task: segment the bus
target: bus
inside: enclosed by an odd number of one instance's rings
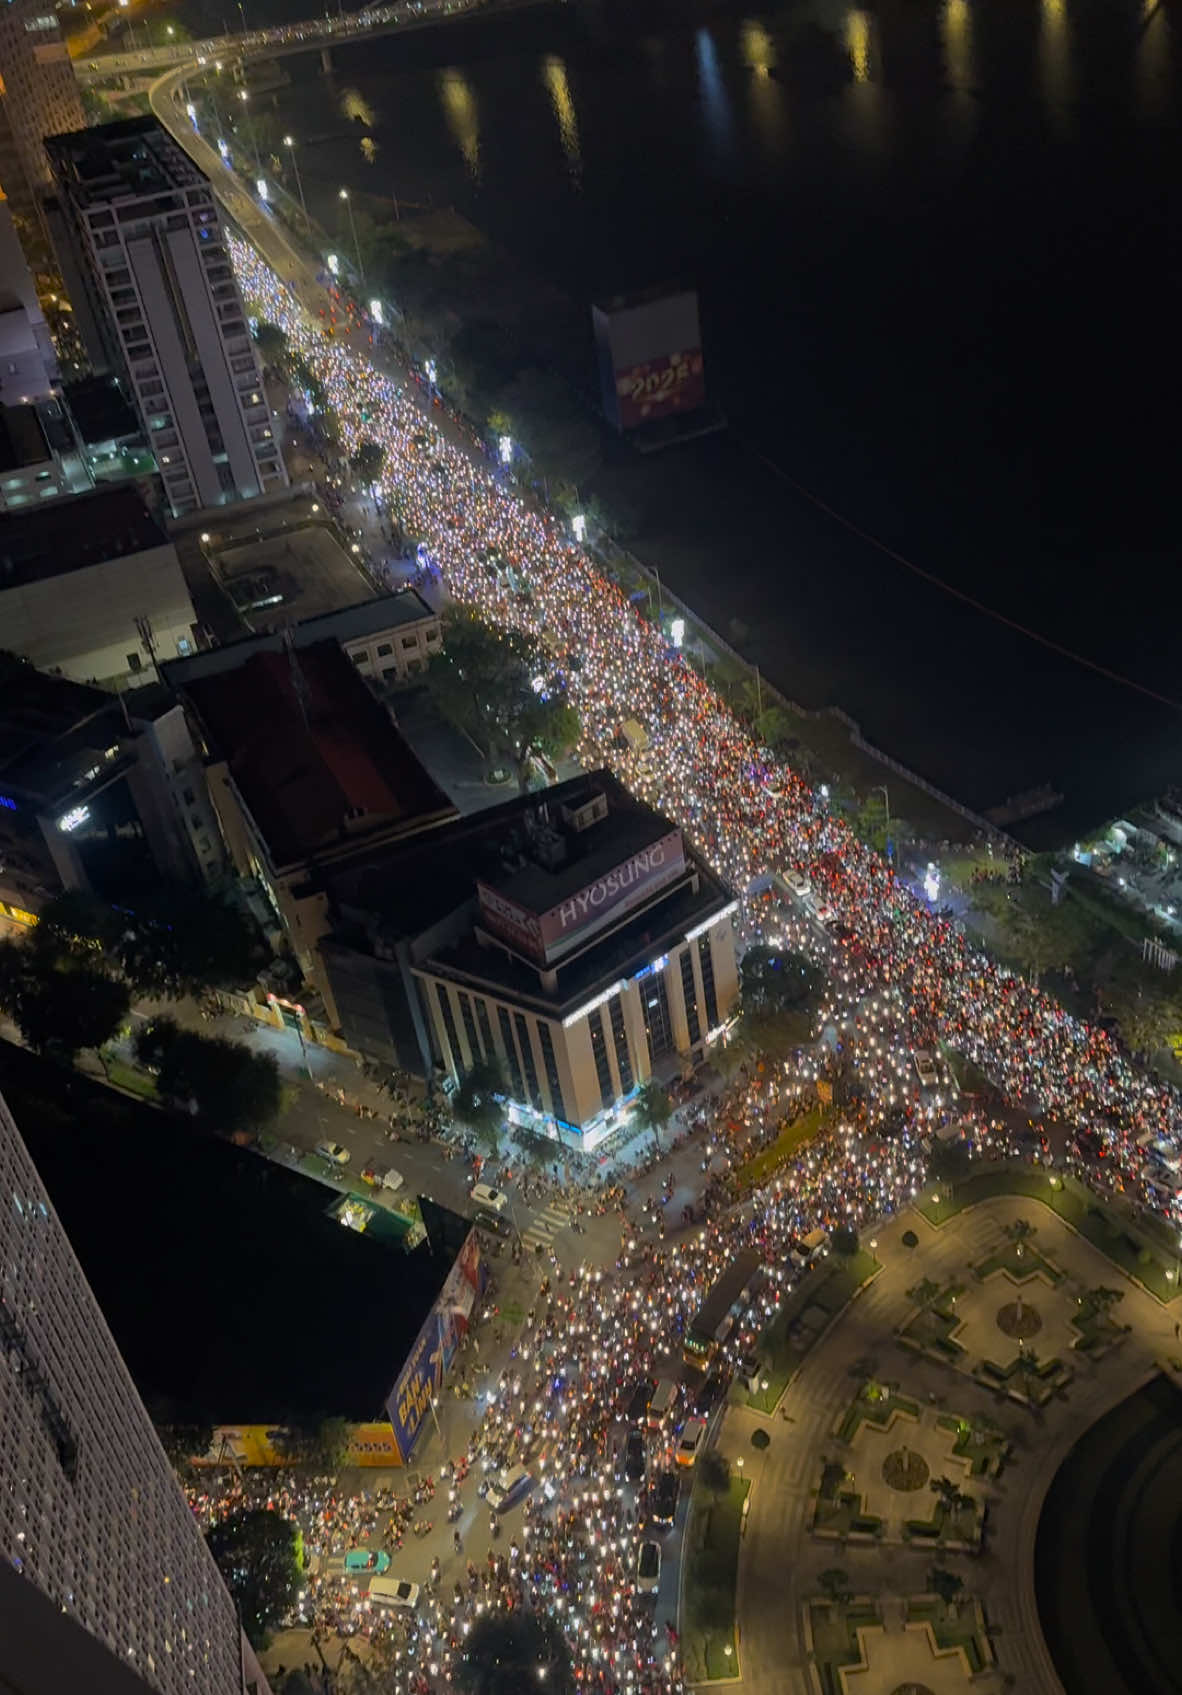
[[[707,1368],[731,1329],[736,1313],[763,1262],[760,1253],[753,1251],[746,1251],[739,1254],[712,1286],[686,1330],[683,1345],[683,1356],[686,1363],[700,1370]]]

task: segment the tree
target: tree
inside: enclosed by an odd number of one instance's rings
[[[1124,1291],[1107,1286],[1096,1286],[1084,1292],[1082,1300],[1094,1312],[1100,1314],[1108,1314],[1113,1307],[1124,1300]]]
[[[548,1695],[572,1695],[575,1686],[568,1645],[559,1624],[551,1615],[519,1607],[511,1611],[493,1611],[479,1616],[465,1639],[451,1677],[461,1695],[522,1695],[522,1691],[545,1690]]]
[[[1122,1038],[1130,1050],[1151,1055],[1169,1044],[1182,1028],[1182,992],[1171,974],[1146,970],[1139,960],[1127,950],[1107,954],[1097,965],[1095,973],[1100,1003],[1106,1013],[1117,1020]]]
[[[852,1585],[848,1574],[842,1568],[827,1568],[818,1575],[817,1582],[830,1603],[840,1608],[845,1606],[852,1593]]]
[[[506,432],[526,450],[539,473],[552,487],[553,493],[566,486],[580,487],[591,480],[602,461],[602,431],[562,379],[535,366],[519,371],[496,396],[496,408],[507,425]]]
[[[329,1417],[322,1422],[317,1430],[315,1447],[317,1460],[329,1473],[336,1473],[345,1465],[351,1444],[351,1427],[347,1420],[341,1417]]]
[[[927,1580],[929,1591],[934,1594],[943,1602],[946,1612],[951,1615],[956,1600],[964,1586],[963,1579],[956,1574],[944,1568],[934,1567],[929,1571]]]
[[[493,1155],[496,1151],[505,1114],[501,1098],[507,1093],[504,1075],[497,1060],[477,1059],[465,1073],[451,1099],[452,1118],[471,1130]]]
[[[821,983],[820,973],[804,955],[790,950],[773,948],[765,944],[757,944],[747,949],[740,966],[740,983],[744,1007],[777,1012],[803,1008],[815,998]]]
[[[847,1259],[851,1259],[857,1254],[859,1247],[859,1236],[857,1230],[849,1226],[843,1225],[837,1227],[831,1232],[830,1245],[835,1253]]]
[[[962,1141],[950,1142],[935,1141],[928,1158],[928,1175],[930,1179],[944,1183],[951,1188],[968,1174],[971,1162],[968,1149]]]
[[[1003,1234],[1013,1243],[1020,1246],[1029,1242],[1037,1233],[1037,1227],[1033,1225],[1026,1219],[1019,1218],[1004,1228]]]
[[[905,1292],[914,1305],[920,1308],[926,1308],[934,1303],[940,1292],[940,1285],[930,1278],[925,1278]]]
[[[271,1054],[253,1054],[245,1045],[218,1037],[205,1037],[179,1026],[172,1020],[161,1016],[143,1027],[135,1037],[135,1050],[140,1061],[155,1072],[160,1095],[190,1106],[220,1133],[259,1129],[278,1116],[283,1100],[277,1063]]]
[[[285,367],[288,362],[290,350],[289,340],[286,332],[283,328],[267,320],[259,320],[254,332],[254,338],[264,363],[274,367]]]
[[[637,1121],[643,1128],[652,1130],[658,1150],[661,1145],[661,1133],[671,1118],[673,1106],[668,1090],[655,1079],[651,1078],[640,1085],[634,1098],[634,1113]]]
[[[579,737],[579,721],[560,684],[552,679],[552,662],[543,648],[519,631],[496,628],[471,613],[457,610],[445,621],[443,650],[432,658],[427,673],[428,685],[443,715],[474,741],[490,765],[504,760],[514,767],[523,792],[527,786],[530,766],[535,754],[556,758]]]
[[[250,1509],[232,1513],[213,1526],[207,1534],[208,1547],[238,1608],[247,1637],[256,1648],[265,1646],[271,1628],[282,1620],[293,1610],[302,1581],[302,1539],[294,1523],[269,1509]]]
[[[942,1504],[948,1511],[952,1511],[961,1498],[961,1493],[956,1483],[947,1476],[941,1476],[930,1480],[929,1486],[932,1493],[938,1496]]]
[[[386,450],[381,444],[370,439],[363,439],[350,459],[350,466],[363,484],[372,486],[380,476],[386,459]]]
[[[725,1456],[716,1449],[708,1448],[701,1453],[697,1462],[697,1480],[705,1490],[717,1498],[726,1493],[730,1486],[731,1476],[730,1466]]]
[[[796,744],[793,721],[782,707],[772,704],[758,713],[754,721],[753,730],[760,742],[777,751]]]
[[[1017,1370],[1023,1381],[1023,1387],[1028,1403],[1032,1408],[1036,1405],[1042,1372],[1042,1364],[1035,1352],[1024,1348],[1020,1348],[1016,1363]]]
[[[100,1048],[110,1040],[129,1016],[130,999],[126,985],[113,980],[89,960],[94,957],[66,954],[51,934],[43,938],[36,935],[28,942],[0,941],[0,1006],[16,1023],[28,1047],[71,1063],[80,1050]]]
[[[41,920],[47,935],[55,937],[59,946],[77,953],[98,953],[118,967],[135,993],[171,999],[244,982],[254,977],[261,954],[257,935],[240,910],[204,893],[175,884],[143,898],[134,911],[115,907],[72,891],[54,898],[45,909]]]

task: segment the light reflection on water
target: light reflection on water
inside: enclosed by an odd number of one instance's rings
[[[481,180],[480,122],[475,94],[464,72],[457,67],[449,67],[438,73],[438,84],[441,102],[449,131],[464,160],[469,173],[477,183]]]
[[[577,117],[569,86],[566,68],[562,59],[556,56],[548,56],[543,63],[542,75],[558,127],[560,139],[572,179],[577,183],[581,176],[581,157]]]

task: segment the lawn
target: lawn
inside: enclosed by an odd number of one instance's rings
[[[979,1417],[975,1419],[961,1418],[954,1415],[941,1415],[937,1421],[939,1427],[958,1433],[953,1451],[958,1457],[970,1460],[970,1476],[979,1477],[999,1475],[1009,1453],[1009,1442],[1003,1432],[990,1421]]]
[[[156,1083],[150,1074],[128,1063],[116,1055],[103,1055],[102,1060],[108,1083],[146,1100],[154,1100],[157,1096]]]
[[[940,1228],[964,1208],[1003,1195],[1021,1195],[1047,1206],[1121,1270],[1165,1305],[1178,1298],[1179,1290],[1169,1273],[1176,1274],[1178,1264],[1168,1236],[1160,1240],[1152,1219],[1141,1219],[1136,1225],[1123,1220],[1073,1180],[1026,1169],[998,1169],[963,1180],[950,1192],[945,1184],[926,1189],[914,1205],[930,1223]]]
[[[792,1125],[785,1125],[775,1140],[737,1168],[735,1175],[736,1186],[742,1193],[761,1186],[807,1142],[817,1134],[822,1124],[823,1110],[819,1104],[807,1112]]]
[[[859,1626],[877,1624],[879,1620],[876,1607],[869,1604],[837,1605],[828,1602],[814,1601],[807,1606],[816,1668],[824,1695],[841,1695],[843,1685],[839,1668],[860,1665],[862,1659],[857,1632]]]
[[[931,1626],[938,1648],[960,1647],[965,1651],[973,1675],[994,1664],[994,1655],[982,1610],[978,1602],[963,1600],[955,1604],[955,1610],[950,1612],[943,1602],[933,1599],[913,1599],[908,1605],[908,1618],[914,1622],[926,1622]]]
[[[918,1419],[920,1410],[917,1402],[901,1395],[891,1393],[874,1381],[863,1385],[846,1410],[836,1433],[840,1440],[850,1443],[860,1425],[865,1422],[881,1430],[887,1429],[895,1416],[902,1415]]]
[[[1004,1271],[1015,1281],[1022,1282],[1041,1272],[1052,1285],[1061,1282],[1064,1273],[1041,1255],[1028,1241],[1021,1244],[1006,1239],[993,1252],[972,1268],[976,1278],[982,1282],[998,1271]]]
[[[694,1491],[688,1537],[684,1594],[683,1643],[688,1674],[695,1680],[740,1676],[735,1614],[736,1586],[743,1507],[751,1482],[733,1475],[726,1493],[718,1498],[699,1486]]]
[[[758,1412],[770,1413],[812,1347],[861,1286],[877,1273],[881,1265],[868,1253],[861,1250],[848,1260],[835,1257],[824,1261],[792,1292],[760,1341],[759,1352],[766,1362],[763,1374],[768,1386],[746,1396],[748,1405]],[[806,1312],[812,1322],[800,1323]]]

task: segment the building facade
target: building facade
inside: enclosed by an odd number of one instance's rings
[[[326,1005],[351,1047],[437,1077],[451,1087],[478,1060],[494,1060],[506,1080],[509,1119],[577,1147],[591,1149],[614,1131],[640,1083],[690,1070],[722,1035],[734,1013],[739,991],[732,901],[667,821],[631,796],[606,772],[595,772],[437,829],[430,841],[326,880],[331,930],[318,944]]]
[[[126,372],[174,514],[203,510],[285,487],[287,480],[264,391],[262,377],[210,184],[154,118],[134,118],[50,138],[48,148],[56,186],[57,212],[51,220],[68,283],[86,296],[81,320],[96,343],[89,350],[95,368]]]
[[[9,0],[0,10],[0,185],[21,222],[26,241],[35,233],[43,238],[42,197],[52,188],[52,178],[43,143],[47,136],[80,129],[86,124],[79,88],[54,7],[39,0]]]
[[[0,1098],[0,1179],[6,1199],[0,1214],[0,1443],[4,1486],[0,1491],[0,1553],[20,1575],[163,1695],[237,1695],[244,1689],[247,1660],[234,1607],[11,1114]]]

